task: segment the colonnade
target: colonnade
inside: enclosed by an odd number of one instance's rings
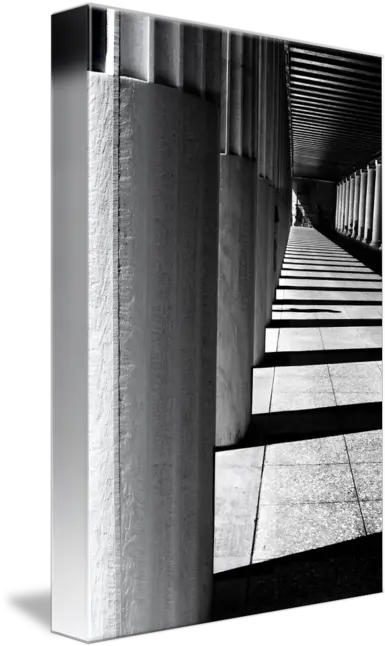
[[[335,222],[335,229],[341,233],[352,238],[370,245],[375,248],[381,248],[382,242],[382,166],[381,159],[377,159],[364,168],[354,172],[350,176],[343,179],[337,186]]]
[[[202,622],[210,618],[213,576],[214,494],[214,446],[234,444],[246,432],[251,416],[252,366],[263,357],[266,324],[269,320],[291,221],[290,143],[283,42],[121,11],[86,6],[53,15],[53,484],[52,630],[87,642]]]

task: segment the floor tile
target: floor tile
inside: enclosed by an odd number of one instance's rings
[[[247,565],[250,560],[256,512],[261,476],[261,469],[264,451],[263,447],[254,447],[249,449],[241,449],[216,453],[215,466],[215,527],[214,554],[216,561],[216,571]]]
[[[362,300],[373,301],[378,301],[380,304],[382,301],[382,293],[372,292],[367,292],[363,291],[359,294],[361,294],[361,298]]]
[[[316,392],[312,391],[308,392],[278,392],[273,389],[270,412],[276,412],[289,411],[311,409],[329,407],[336,405],[335,397],[330,386],[330,392]]]
[[[382,499],[382,464],[370,463],[365,463],[359,464],[353,463],[352,468],[354,479],[358,494],[360,500],[378,500]]]
[[[260,508],[253,558],[253,562],[274,558],[318,548],[359,537],[365,534],[359,506],[357,502],[350,502],[346,503],[336,503],[269,506]]]
[[[369,347],[382,347],[382,338],[383,332],[381,326],[373,326],[369,327],[358,327],[357,329],[366,346]]]
[[[375,462],[380,463],[382,462],[383,449],[382,442],[382,430],[374,430],[370,431],[348,434],[345,435],[350,461],[353,463]]]
[[[371,392],[381,394],[382,390],[382,377],[376,362],[351,362],[353,363],[335,364],[330,364],[329,369],[334,391],[340,393]]]
[[[345,327],[326,328],[320,328],[320,332],[325,350],[338,349],[351,349],[367,347],[367,345],[362,337],[356,328]]]
[[[269,410],[272,392],[274,373],[275,368],[257,368],[253,370],[253,383],[252,406],[252,414],[267,413]]]
[[[364,520],[367,533],[370,534],[382,531],[383,507],[383,501],[365,501],[361,503],[361,507],[362,513]]]
[[[345,306],[346,311],[351,319],[380,319],[381,317],[380,313],[379,313],[377,308],[373,306]]]
[[[280,444],[270,445],[266,447],[266,453],[265,464],[268,466],[274,465],[319,464],[348,463],[348,454],[343,436],[334,436],[294,442],[288,442]]]
[[[324,392],[333,393],[332,385],[329,372],[327,365],[306,365],[304,366],[280,366],[275,368],[274,389],[274,393],[282,392],[287,393],[293,393],[298,394],[308,392]]]
[[[326,502],[347,502],[356,500],[354,485],[349,465],[303,465],[299,466],[265,466],[261,491],[260,505]]]
[[[335,396],[336,402],[338,406],[345,406],[349,405],[371,403],[378,402],[382,402],[382,394],[375,392],[365,392],[361,391],[356,393],[348,392],[335,392]]]
[[[265,351],[268,352],[276,352],[277,350],[277,346],[279,333],[279,329],[271,329],[267,328],[265,334]]]
[[[282,328],[280,332],[278,344],[278,351],[295,351],[322,350],[323,346],[319,328]]]

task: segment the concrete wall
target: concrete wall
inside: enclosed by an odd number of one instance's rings
[[[235,443],[243,434],[249,423],[251,406],[251,383],[250,378],[253,361],[254,293],[254,221],[255,217],[253,193],[255,168],[254,161],[234,155],[221,155],[220,168],[219,252],[218,295],[217,389],[216,440],[217,445]]]

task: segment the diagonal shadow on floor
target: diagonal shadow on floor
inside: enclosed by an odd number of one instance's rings
[[[369,300],[359,299],[355,300],[327,299],[306,299],[294,298],[289,299],[283,298],[285,299],[276,299],[273,304],[276,305],[310,305],[317,306],[315,305],[340,306],[382,306],[382,300]],[[278,289],[286,290],[286,288],[280,288]],[[357,291],[366,291],[364,290],[354,290]],[[298,291],[303,290],[300,287]]]
[[[285,366],[316,365],[325,364],[379,361],[382,361],[382,349],[377,347],[372,348],[354,348],[330,350],[292,351],[266,352],[263,361],[255,367],[259,368]]]
[[[223,572],[214,576],[214,597],[212,615],[212,620],[219,620],[319,603],[382,592],[382,532],[323,547]]]
[[[318,327],[316,328],[325,327],[361,327],[376,326],[380,327],[382,325],[382,321],[380,317],[376,318],[371,318],[367,319],[363,318],[357,319],[348,318],[334,319],[285,319],[273,320],[267,325],[267,329],[278,328],[303,328]]]
[[[382,402],[370,402],[369,403],[355,404],[308,409],[265,413],[253,415],[249,428],[244,437],[234,448],[242,448],[318,438],[336,435],[347,434],[378,429],[382,427]]]

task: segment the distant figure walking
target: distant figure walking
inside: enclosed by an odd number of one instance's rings
[[[294,226],[303,226],[303,214],[298,204],[296,206],[296,210]]]

